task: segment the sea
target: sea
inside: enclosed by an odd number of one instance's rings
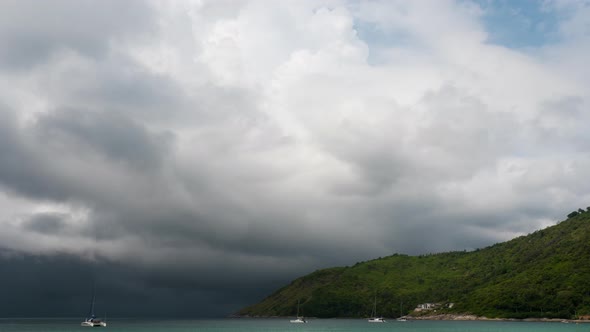
[[[180,332],[196,331],[201,332],[281,332],[285,331],[300,332],[350,332],[373,331],[426,332],[530,332],[590,331],[590,323],[530,322],[498,321],[416,321],[398,322],[394,320],[384,323],[370,323],[362,319],[309,319],[308,324],[291,324],[288,319],[263,319],[236,318],[232,319],[219,319],[179,320],[167,319],[163,320],[143,319],[109,319],[107,328],[95,328],[109,331],[130,332],[159,332],[163,331]],[[81,319],[20,319],[0,318],[0,332],[31,332],[46,331],[57,332],[86,331],[92,328],[80,326]]]

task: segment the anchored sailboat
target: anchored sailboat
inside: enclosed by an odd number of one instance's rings
[[[107,325],[106,321],[107,320],[103,321],[95,316],[94,312],[95,296],[95,291],[93,287],[92,298],[92,299],[89,313],[87,318],[81,324],[81,326],[86,327],[106,327]]]
[[[295,320],[290,320],[290,323],[307,323],[307,322],[304,317],[299,315],[300,305],[300,300],[298,300],[297,311],[297,316]]]
[[[374,303],[374,307],[372,313],[372,317],[368,319],[368,322],[371,323],[384,323],[386,322],[384,318],[382,317],[377,317],[376,303],[376,297],[375,295]]]
[[[396,320],[402,322],[404,322],[408,320],[404,317],[403,312],[403,302],[404,301],[400,302],[400,317]]]

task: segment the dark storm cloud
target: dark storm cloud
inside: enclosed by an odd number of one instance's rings
[[[3,299],[0,303],[0,308],[3,317],[49,317],[54,316],[83,318],[88,314],[93,285],[96,290],[96,314],[113,318],[128,317],[184,317],[223,316],[249,303],[253,297],[260,293],[260,285],[254,291],[242,283],[225,284],[223,289],[212,290],[209,288],[176,280],[168,275],[165,279],[159,279],[151,272],[134,265],[123,264],[103,259],[92,261],[83,260],[74,255],[63,254],[34,256],[1,249],[0,254],[0,288]],[[274,283],[261,287],[267,292],[278,285]]]
[[[119,113],[133,118],[137,121],[154,122],[161,125],[184,121],[188,118],[187,113],[199,111],[200,105],[187,97],[183,88],[172,77],[151,72],[143,66],[124,54],[114,51],[114,54],[109,54],[109,58],[101,61],[90,61],[83,66],[71,68],[67,66],[55,68],[46,68],[42,69],[48,74],[39,77],[40,95],[46,96],[57,103],[56,108],[79,109],[83,112],[91,110],[96,113]],[[55,86],[56,80],[60,84]]]
[[[137,33],[149,33],[153,22],[151,18],[152,14],[148,6],[142,1],[96,1],[86,0],[76,1],[60,0],[48,2],[9,0],[3,2],[0,14],[0,68],[29,69],[33,66],[44,62],[55,53],[64,50],[72,50],[91,57],[100,57],[105,55],[113,39],[123,39]]]
[[[64,230],[67,225],[64,220],[69,216],[63,213],[42,213],[34,215],[29,219],[23,223],[23,227],[27,230],[40,233],[47,234],[59,234]]]
[[[101,181],[98,174],[92,174],[94,157],[113,164],[114,169],[119,163],[124,167],[147,171],[159,167],[166,155],[171,137],[168,133],[152,132],[128,117],[114,113],[96,113],[92,111],[79,110],[57,111],[47,115],[42,115],[34,126],[19,127],[9,110],[5,109],[0,115],[4,121],[0,121],[0,152],[6,157],[0,158],[0,182],[15,191],[33,197],[61,201],[74,197],[83,200],[102,195],[98,186],[94,188],[86,186],[95,180]],[[82,169],[76,168],[74,172],[69,171],[64,162],[76,161]],[[86,182],[77,182],[76,177],[84,177]]]
[[[37,156],[34,148],[30,146],[26,141],[30,138],[24,133],[19,131],[17,127],[16,120],[8,109],[4,106],[0,104],[0,153],[3,156],[0,159],[0,183],[16,192],[34,197],[58,199],[64,199],[67,194],[67,190],[58,186],[45,164],[42,160],[42,156]]]
[[[38,132],[40,141],[67,146],[73,151],[91,150],[116,162],[122,162],[130,166],[140,169],[158,167],[165,156],[172,136],[165,133],[152,133],[141,124],[126,116],[115,112],[97,112],[89,110],[82,110],[67,109],[69,110],[56,111],[46,115],[40,116],[37,122],[37,128],[33,129]]]

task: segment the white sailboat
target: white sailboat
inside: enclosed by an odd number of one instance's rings
[[[96,317],[94,313],[95,293],[94,289],[93,287],[93,292],[90,310],[88,316],[81,324],[81,326],[86,327],[106,327],[107,325],[106,320],[102,320]]]
[[[403,316],[403,302],[401,302],[400,305],[400,317],[396,319],[398,320],[396,321],[405,322],[408,320]]]
[[[371,323],[384,323],[386,322],[384,318],[382,317],[377,317],[376,304],[376,295],[374,301],[374,306],[372,314],[372,317],[368,319],[368,322]]]
[[[304,317],[299,315],[300,304],[300,300],[298,300],[297,311],[297,315],[296,319],[292,320],[290,320],[290,323],[307,323],[307,322]]]

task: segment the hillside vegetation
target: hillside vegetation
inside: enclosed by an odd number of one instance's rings
[[[301,310],[305,316],[322,317],[365,317],[370,316],[375,294],[377,298],[378,314],[387,317],[396,317],[409,314],[419,303],[440,303],[437,313],[455,313],[470,314],[492,318],[527,318],[531,317],[570,318],[590,314],[590,212],[579,210],[568,215],[567,220],[547,228],[513,240],[470,252],[453,252],[419,256],[395,255],[355,264],[351,267],[340,267],[320,270],[295,280],[289,285],[278,290],[259,303],[243,309],[237,314],[243,316],[294,316],[296,311],[297,301],[301,300]],[[412,314],[433,314],[431,311]],[[453,302],[451,309],[444,306]]]

